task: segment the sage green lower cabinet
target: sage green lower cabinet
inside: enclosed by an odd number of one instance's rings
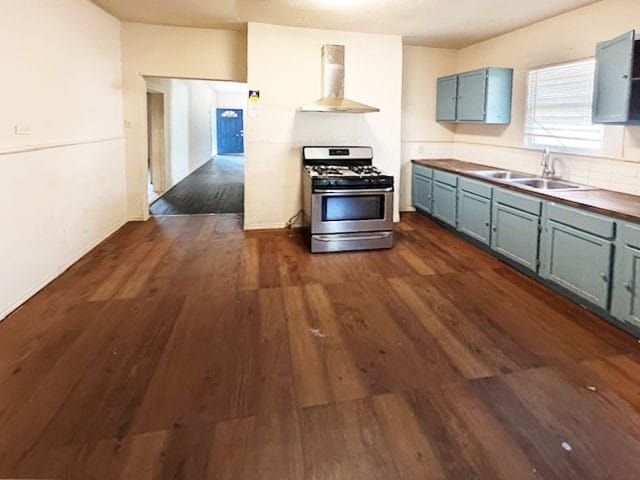
[[[615,233],[615,222],[608,218],[549,202],[546,207],[541,243],[540,264],[540,275],[603,309],[608,309],[609,304],[612,267],[613,240]]]
[[[457,229],[472,238],[486,245],[490,245],[491,231],[491,206],[492,188],[486,184],[463,178],[460,178],[458,192],[458,212]]]
[[[432,213],[432,182],[433,171],[426,167],[414,164],[412,172],[412,203],[414,207],[427,213]]]
[[[491,248],[505,257],[532,271],[537,272],[538,266],[539,234],[541,202],[535,198],[510,192],[497,188],[494,193],[492,216]]]
[[[413,203],[420,211],[454,227],[460,232],[488,246],[502,258],[533,273],[534,278],[543,279],[551,286],[557,286],[559,291],[575,299],[583,299],[585,305],[623,326],[636,335],[640,332],[640,223],[632,223],[562,203],[548,200],[451,173],[414,164],[413,175]]]
[[[434,171],[433,186],[433,200],[432,213],[435,218],[456,228],[457,220],[457,176],[446,172],[437,171]]]
[[[618,237],[615,265],[615,275],[611,313],[615,317],[624,322],[630,323],[640,328],[640,226],[621,222]]]

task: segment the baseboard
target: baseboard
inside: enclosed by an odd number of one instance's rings
[[[261,223],[249,224],[251,225],[245,223],[244,230],[281,230],[286,228],[286,222],[284,223]]]
[[[20,309],[22,305],[57,278],[82,258],[115,233],[128,222],[124,221],[115,228],[110,230],[104,234],[100,235],[85,248],[81,249],[72,256],[72,260],[65,266],[61,267],[52,273],[47,275],[33,287],[16,300],[0,311],[0,322],[6,319],[14,312]]]

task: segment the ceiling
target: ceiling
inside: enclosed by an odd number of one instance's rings
[[[257,22],[304,27],[402,35],[405,43],[437,47],[460,48],[580,7],[597,2],[596,0],[316,0],[92,0],[98,5],[122,20],[154,24],[209,28],[223,28],[242,29],[246,22]]]

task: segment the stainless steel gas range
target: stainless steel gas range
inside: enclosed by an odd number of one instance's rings
[[[305,226],[309,228],[310,248],[312,252],[329,252],[389,248],[393,247],[393,210],[394,180],[392,176],[386,175],[373,166],[373,152],[371,147],[303,147],[303,206]]]

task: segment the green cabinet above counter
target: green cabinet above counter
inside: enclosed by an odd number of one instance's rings
[[[610,40],[597,43],[595,57],[596,61],[592,113],[593,123],[614,124],[640,124],[640,40],[636,39],[636,34],[633,30]]]
[[[436,122],[468,123],[509,124],[511,114],[512,85],[513,69],[490,67],[438,78],[437,85],[436,112]]]

